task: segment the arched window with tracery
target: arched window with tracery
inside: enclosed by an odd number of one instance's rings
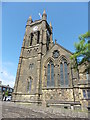
[[[68,73],[67,64],[68,63],[64,62],[64,68],[65,80],[65,85],[68,85]]]
[[[27,89],[28,92],[31,92],[32,84],[32,79],[31,76],[28,80]]]
[[[47,87],[54,86],[54,65],[52,61],[50,60],[47,66]]]
[[[68,86],[69,82],[68,77],[68,68],[67,61],[63,56],[60,63],[60,85],[63,86]]]
[[[63,65],[64,64],[60,63],[60,84],[63,85],[64,85],[64,78],[63,69]]]

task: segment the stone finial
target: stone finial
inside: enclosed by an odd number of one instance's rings
[[[33,21],[32,22],[32,17],[30,15],[27,21],[27,25],[30,25]]]
[[[47,15],[45,9],[43,12],[42,18],[43,20],[47,20]]]
[[[30,15],[28,20],[32,22],[32,17]]]
[[[32,18],[33,17],[29,16],[29,19],[32,20]]]
[[[46,14],[46,12],[44,8],[43,14]]]
[[[51,22],[50,23],[50,27],[52,27]]]

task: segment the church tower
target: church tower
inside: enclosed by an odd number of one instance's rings
[[[84,66],[80,66],[80,81],[78,78],[78,73],[73,70],[71,64],[72,62],[70,58],[72,54],[72,52],[71,52],[60,45],[55,40],[55,44],[53,44],[52,33],[52,28],[51,21],[48,25],[47,19],[47,15],[45,11],[44,9],[44,11],[41,19],[33,21],[31,16],[27,19],[26,29],[24,37],[20,55],[19,60],[17,71],[15,84],[14,89],[12,100],[13,101],[17,102],[21,102],[41,104],[45,106],[55,105],[60,107],[72,109],[77,109],[82,107],[83,108],[88,108],[88,101],[89,93],[88,83],[84,75],[82,75],[83,71],[85,67]],[[85,85],[84,83],[85,80]],[[87,97],[85,96],[88,95]]]
[[[47,15],[45,11],[45,9],[42,16],[43,17],[39,20],[37,20],[33,22],[31,15],[27,21],[26,27],[26,31],[24,37],[19,60],[17,72],[15,84],[13,96],[13,101],[26,101],[38,103],[40,102],[41,88],[41,66],[42,62],[41,62],[43,57],[47,52],[53,45],[52,34],[52,27],[50,22],[50,26],[47,22]]]

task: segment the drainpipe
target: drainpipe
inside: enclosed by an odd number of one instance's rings
[[[74,88],[73,77],[72,66],[71,68],[71,72],[72,80],[73,92],[73,97],[75,103],[75,99]]]

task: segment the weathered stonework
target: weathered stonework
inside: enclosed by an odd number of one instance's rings
[[[56,100],[61,101],[65,101],[63,100],[68,101],[73,101],[73,94],[72,89],[62,88],[63,89],[59,88],[61,89],[57,88],[55,89],[42,90],[42,98],[43,96],[45,100],[52,100],[54,98],[55,101],[58,101]]]
[[[63,47],[55,42],[55,44],[53,43],[52,32],[52,26],[47,23],[47,16],[45,12],[45,10],[43,14],[41,20],[38,20],[33,22],[31,17],[30,16],[27,22],[26,29],[26,30],[21,50],[21,54],[19,60],[18,66],[16,79],[13,96],[13,101],[20,102],[27,102],[41,104],[45,106],[50,105],[55,105],[67,107],[72,109],[73,108],[83,108],[87,109],[88,107],[88,103],[89,99],[83,97],[86,97],[84,96],[83,95],[84,89],[87,91],[90,87],[86,81],[86,75],[87,74],[83,75],[82,69],[86,68],[82,66],[79,68],[80,74],[80,78],[78,78],[78,73],[71,69],[71,61],[70,57],[72,54],[71,52],[67,50]]]

